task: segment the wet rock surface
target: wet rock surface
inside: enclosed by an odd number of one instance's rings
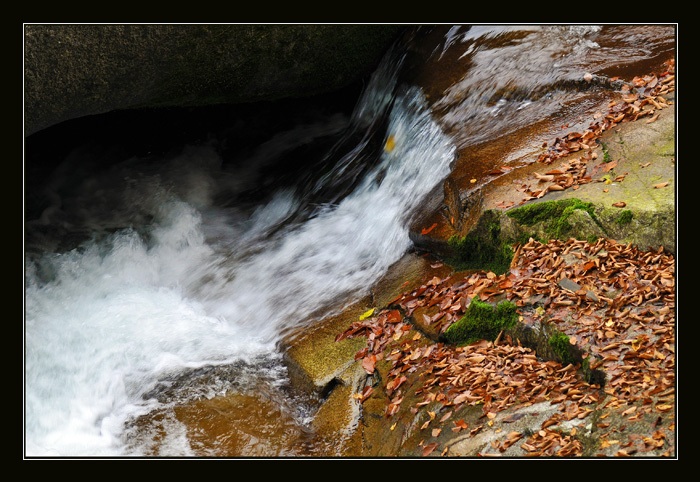
[[[675,343],[675,105],[672,93],[665,93],[666,105],[635,119],[610,126],[586,149],[536,162],[546,150],[539,141],[524,148],[515,140],[479,172],[460,170],[467,164],[457,162],[452,174],[429,201],[411,229],[416,249],[404,256],[361,302],[339,308],[301,333],[290,335],[285,343],[285,356],[293,391],[314,401],[310,427],[291,423],[284,413],[271,431],[293,426],[288,445],[251,448],[254,456],[395,457],[635,457],[672,458],[676,456]],[[446,328],[464,316],[474,298],[493,304],[507,299],[518,305],[519,323],[494,337],[466,345],[447,344],[440,338]],[[512,248],[508,265],[499,270],[459,266],[450,262],[455,255],[450,239],[465,237],[483,227],[477,247]],[[204,414],[223,418],[235,401],[221,401],[217,395],[211,402],[181,408],[177,416],[200,447],[208,449],[219,432]],[[510,216],[519,209],[552,203],[558,216]],[[265,391],[246,399],[246,404],[265,406]],[[480,145],[479,152],[497,154],[499,149]],[[202,408],[196,418],[187,411]],[[561,133],[545,129],[553,139]],[[218,449],[212,456],[227,456]]]
[[[479,192],[477,208],[498,220],[498,234],[516,247],[512,262],[506,273],[456,269],[443,262],[450,254],[449,237],[470,232],[467,227],[458,232],[449,219],[449,200],[459,199],[459,183],[448,180],[456,194],[445,188],[444,207],[414,225],[413,238],[425,251],[418,255],[429,268],[420,286],[404,290],[402,295],[386,303],[369,303],[348,312],[350,324],[335,343],[366,342],[343,372],[353,377],[338,377],[339,396],[350,396],[346,407],[320,414],[318,419],[348,420],[339,456],[382,457],[628,457],[672,457],[676,456],[675,383],[675,116],[672,96],[668,107],[644,118],[621,124],[605,133],[590,153],[589,181],[573,189],[552,190],[523,202],[523,191],[513,186],[538,185],[545,171],[564,171],[579,154],[560,157],[548,165],[533,162],[499,174],[497,182],[485,183]],[[475,296],[494,304],[505,297],[517,302],[521,320],[516,329],[503,331],[498,338],[464,346],[451,346],[440,342],[440,333],[465,313],[469,301]],[[571,210],[564,236],[546,242],[551,220],[521,224],[507,213],[518,206],[574,199],[586,207]],[[291,358],[310,340],[301,339],[292,345]],[[372,317],[361,319],[364,308],[376,307]],[[565,340],[565,353],[552,339]]]

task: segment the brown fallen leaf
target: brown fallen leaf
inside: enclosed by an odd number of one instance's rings
[[[603,163],[596,167],[598,170],[599,168],[602,173],[606,173],[613,169],[613,168],[617,166],[617,160],[611,160],[611,161],[604,163]]]
[[[659,115],[658,113],[651,118],[646,121],[647,124],[655,122],[658,119]]]
[[[438,443],[435,442],[424,446],[422,453],[423,456],[427,456],[431,454],[437,447]]]
[[[633,406],[627,409],[622,412],[622,415],[626,415],[624,416],[631,414],[637,410],[637,406]]]
[[[374,354],[370,354],[372,355],[365,356],[362,361],[362,366],[368,374],[370,374],[374,373],[376,360],[376,356]]]
[[[513,206],[515,203],[511,201],[500,201],[495,205],[501,208],[506,209]]]
[[[612,206],[620,208],[622,208],[626,206],[626,203],[622,201],[618,201],[620,202],[613,203]]]
[[[659,183],[654,185],[654,188],[657,189],[665,187],[669,185],[669,182],[662,182],[664,183]]]
[[[538,173],[534,173],[535,177],[541,182],[548,182],[553,180],[554,179],[554,175],[543,175]]]

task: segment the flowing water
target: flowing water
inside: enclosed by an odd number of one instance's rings
[[[321,110],[268,133],[251,136],[257,144],[236,150],[238,124],[220,135],[176,149],[144,150],[140,153],[84,141],[55,152],[29,138],[26,158],[41,150],[53,169],[48,176],[28,176],[39,168],[27,161],[25,203],[25,455],[43,457],[80,456],[277,456],[326,455],[328,450],[309,430],[314,405],[288,392],[280,341],[295,330],[319,321],[318,313],[335,310],[365,295],[369,287],[412,247],[407,229],[413,216],[466,150],[489,139],[506,136],[543,119],[585,112],[600,101],[577,88],[585,71],[601,76],[637,74],[641,64],[654,68],[675,54],[675,26],[423,26],[389,52],[364,88],[351,112]],[[195,421],[218,445],[186,430],[183,419],[219,410],[235,415]],[[226,407],[172,411],[176,405],[205,403],[227,393]]]

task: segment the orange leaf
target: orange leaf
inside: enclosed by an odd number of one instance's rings
[[[669,184],[669,182],[662,182],[664,183],[655,184],[654,187],[656,189],[662,188],[668,186]]]
[[[402,317],[401,313],[397,310],[391,310],[387,315],[387,322],[392,323],[397,323],[401,321]]]
[[[626,203],[622,201],[614,203],[613,202],[612,206],[622,208],[626,206]]]
[[[459,420],[454,422],[455,426],[461,429],[467,429],[468,427],[468,425],[463,418]]]
[[[421,230],[421,234],[425,235],[429,233],[436,227],[437,227],[437,223],[435,223],[428,228],[424,228]]]

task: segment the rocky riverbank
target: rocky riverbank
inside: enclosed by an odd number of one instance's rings
[[[362,302],[320,323],[316,329],[290,338],[286,354],[295,387],[321,394],[323,400],[314,419],[315,429],[331,442],[328,456],[361,457],[676,457],[675,350],[675,192],[676,188],[674,75],[671,69],[658,77],[638,80],[648,94],[633,98],[624,92],[600,121],[592,121],[587,130],[543,146],[536,161],[494,170],[476,193],[465,200],[469,184],[458,172],[446,181],[442,206],[418,219],[411,231],[417,250],[404,256]],[[518,323],[497,327],[494,335],[469,344],[446,340],[445,331],[472,310],[476,300],[496,308],[504,302],[516,305]],[[458,194],[450,197],[451,184]]]

